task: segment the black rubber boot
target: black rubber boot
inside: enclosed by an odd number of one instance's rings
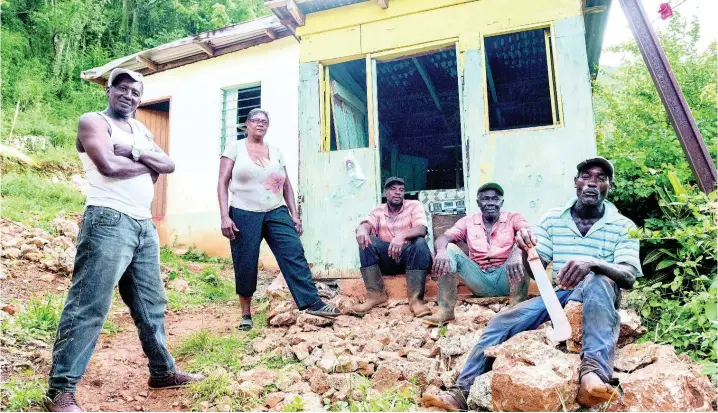
[[[374,307],[386,303],[388,300],[385,290],[384,284],[381,271],[378,265],[374,265],[369,267],[361,268],[362,277],[367,291],[366,298],[364,303],[358,304],[352,308],[352,312],[356,314],[363,315],[370,311]]]
[[[524,301],[528,298],[528,291],[530,279],[525,273],[521,280],[518,284],[510,286],[509,301],[509,306],[512,307]]]
[[[415,317],[423,317],[431,314],[431,310],[427,306],[424,301],[425,285],[427,273],[427,270],[406,270],[407,286],[407,295],[410,309]]]
[[[438,280],[438,294],[437,301],[439,309],[438,309],[437,313],[429,317],[425,317],[422,321],[426,324],[437,326],[441,326],[447,323],[447,322],[455,319],[454,309],[457,302],[457,296],[456,273],[449,272],[440,276]]]

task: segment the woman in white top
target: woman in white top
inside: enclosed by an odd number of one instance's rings
[[[295,202],[293,189],[287,175],[283,157],[279,149],[263,141],[269,125],[269,119],[266,110],[252,109],[247,116],[247,138],[231,142],[226,147],[221,157],[218,187],[222,234],[230,240],[237,292],[240,297],[243,319],[238,328],[249,331],[252,327],[251,312],[250,308],[252,296],[256,289],[260,246],[262,239],[266,240],[274,255],[298,308],[311,314],[326,317],[335,317],[341,314],[339,310],[321,300],[311,277],[311,273],[299,237],[302,229]],[[231,196],[228,201],[228,191]]]

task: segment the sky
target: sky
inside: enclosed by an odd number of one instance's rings
[[[685,17],[698,16],[701,24],[701,37],[699,48],[704,48],[718,37],[718,25],[715,20],[718,16],[718,0],[641,0],[644,9],[652,22],[654,30],[659,31],[667,26],[670,19],[661,20],[658,11],[660,4],[668,1],[674,8],[674,12],[679,13]],[[619,66],[621,58],[620,54],[607,52],[608,48],[625,42],[633,37],[618,0],[613,0],[605,33],[602,54],[600,60],[600,66]]]

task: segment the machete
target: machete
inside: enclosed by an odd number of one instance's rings
[[[549,278],[537,252],[533,246],[528,251],[527,256],[529,265],[539,289],[541,296],[546,307],[553,325],[553,332],[549,335],[552,340],[558,342],[568,340],[571,336],[571,327],[564,310],[560,303]]]

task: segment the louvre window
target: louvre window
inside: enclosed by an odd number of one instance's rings
[[[245,125],[249,111],[253,109],[261,106],[261,84],[255,84],[222,90],[222,107],[221,120],[222,124],[221,135],[221,151],[223,152],[226,145],[230,139],[238,140],[245,137]]]

